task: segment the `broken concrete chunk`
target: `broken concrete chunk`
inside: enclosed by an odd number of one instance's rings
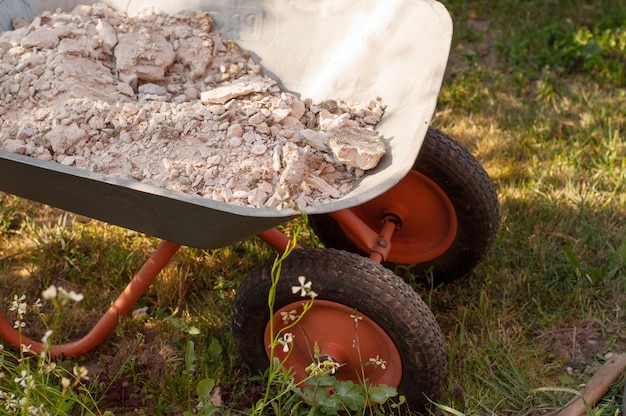
[[[53,128],[48,135],[51,147],[55,154],[62,154],[66,153],[68,149],[75,145],[82,140],[88,138],[86,131],[80,128],[76,123],[73,123],[69,126],[63,125],[59,125]]]
[[[282,159],[283,171],[278,181],[278,186],[288,191],[291,196],[298,193],[299,186],[309,171],[307,161],[307,157],[309,152],[309,148],[301,148],[293,143],[287,142],[282,148]]]
[[[298,131],[299,136],[305,139],[306,143],[316,150],[320,150],[326,152],[330,151],[329,150],[327,142],[328,140],[328,134],[317,130],[309,129],[306,129]]]
[[[8,139],[3,142],[3,150],[12,153],[21,154],[25,154],[26,148],[25,142],[21,140],[9,139]]]
[[[328,132],[330,135],[328,143],[331,150],[336,159],[348,166],[365,170],[373,169],[378,163],[387,150],[385,144],[377,133],[369,130],[348,128],[341,128]]]
[[[191,79],[195,80],[203,76],[213,59],[213,45],[210,40],[192,37],[187,39],[180,39],[179,41],[181,46],[177,50],[176,55],[179,62],[189,67],[190,69]]]
[[[31,32],[27,35],[21,40],[21,46],[25,48],[30,48],[28,47],[43,49],[50,49],[56,47],[59,42],[59,39],[56,33],[51,29],[43,27],[40,27]]]
[[[165,87],[161,86],[151,83],[146,83],[138,87],[138,89],[139,93],[143,94],[162,95],[166,95],[167,91]]]
[[[103,44],[111,50],[112,50],[117,43],[118,39],[117,38],[117,33],[113,26],[107,22],[99,19],[96,26],[96,30],[103,42]]]
[[[118,43],[114,50],[114,55],[116,59],[116,69],[126,75],[130,75],[135,74],[139,79],[151,82],[162,80],[168,67],[174,62],[176,56],[171,43],[159,34],[144,30],[137,32],[119,34]]]
[[[333,198],[337,198],[341,196],[342,192],[332,186],[321,178],[317,176],[311,175],[313,174],[308,174],[305,179],[305,181],[307,184],[323,193],[328,195]]]
[[[81,55],[85,52],[87,48],[86,46],[86,42],[85,38],[76,39],[72,38],[65,38],[60,41],[58,48],[59,53],[67,53],[77,55]]]
[[[274,81],[266,79],[250,79],[242,77],[236,83],[220,86],[208,91],[202,92],[200,97],[202,102],[209,104],[224,104],[234,98],[245,96],[254,93],[260,93],[265,92],[270,88],[276,85]]]

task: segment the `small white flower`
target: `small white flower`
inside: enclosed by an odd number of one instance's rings
[[[292,310],[288,312],[284,311],[280,313],[283,324],[288,324],[288,323],[296,320],[297,318],[297,312],[296,310]]]
[[[356,323],[364,318],[361,317],[363,316],[358,315],[355,310],[355,312],[350,315],[350,316],[354,321]]]
[[[16,320],[13,327],[16,329],[23,328],[26,326],[26,323],[22,321],[18,320]]]
[[[28,414],[28,415],[37,416],[39,415],[46,416],[50,414],[48,412],[44,410],[43,406],[45,405],[41,404],[40,405],[36,407],[32,405],[29,406],[27,410]]]
[[[41,341],[45,344],[49,342],[48,341],[53,332],[52,330],[47,330],[43,337]]]
[[[70,299],[76,302],[79,302],[83,300],[85,295],[77,293],[73,291],[70,291],[69,294]]]
[[[71,291],[67,292],[64,288],[60,287],[58,287],[58,291],[65,297],[71,299],[72,301],[79,302],[83,300],[84,296],[73,291]]]
[[[88,374],[88,370],[83,366],[79,367],[74,365],[73,372],[77,380],[83,379],[87,380],[89,379]]]
[[[294,337],[292,333],[285,333],[283,336],[283,352],[285,353],[289,352],[290,346],[293,342],[293,339]]]
[[[26,313],[28,305],[24,302],[23,302],[25,299],[25,295],[20,296],[14,295],[14,299],[11,303],[10,310],[13,311],[17,311],[17,316],[21,317]]]
[[[42,373],[50,373],[54,371],[56,367],[56,363],[54,362],[47,362],[42,365],[39,372]]]
[[[51,300],[56,298],[57,294],[57,288],[53,285],[52,285],[42,292],[42,296],[44,299]]]
[[[290,204],[291,198],[288,191],[281,186],[279,186],[276,190],[274,196],[277,203],[276,208],[280,210],[289,208]]]
[[[65,395],[70,386],[70,382],[71,383],[69,379],[65,377],[62,377],[61,380],[62,391],[62,395]]]
[[[309,293],[311,290],[312,283],[311,281],[307,282],[305,276],[299,276],[297,281],[301,284],[298,286],[292,286],[291,289],[293,294],[300,292],[300,296],[302,297],[306,297]]]
[[[378,355],[374,358],[370,358],[369,361],[370,362],[376,366],[383,369],[384,371],[386,368],[386,362],[379,357],[379,355]]]
[[[27,384],[30,385],[30,381],[32,380],[32,376],[28,374],[26,370],[22,370],[20,373],[20,377],[16,377],[14,378],[14,382],[19,384],[24,387],[27,387]]]

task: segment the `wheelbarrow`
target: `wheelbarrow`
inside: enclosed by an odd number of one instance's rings
[[[153,10],[173,13],[187,8],[208,10],[222,34],[250,52],[283,89],[314,100],[339,98],[360,103],[381,95],[388,108],[377,130],[388,140],[388,151],[376,168],[364,175],[347,195],[326,204],[305,207],[311,226],[327,249],[297,248],[285,259],[275,296],[274,316],[270,319],[267,303],[272,261],[260,265],[247,275],[237,292],[232,311],[232,333],[242,360],[254,371],[268,368],[270,328],[279,329],[284,323],[281,317],[302,310],[302,298],[292,288],[303,275],[317,293],[314,304],[299,323],[298,333],[303,333],[284,360],[300,380],[305,377],[316,344],[320,355],[340,366],[337,378],[396,386],[412,407],[422,407],[445,381],[446,359],[443,336],[431,311],[411,286],[391,271],[395,265],[404,265],[416,274],[428,274],[438,281],[449,281],[468,274],[484,257],[493,242],[499,224],[497,195],[490,178],[470,152],[448,135],[429,127],[446,67],[452,33],[451,17],[440,3],[432,0],[378,0],[297,2],[289,0],[204,1],[107,0],[108,5],[131,14]],[[114,330],[121,317],[125,316],[181,245],[206,249],[223,247],[256,235],[281,252],[291,240],[275,228],[303,214],[293,209],[254,208],[215,201],[197,196],[0,151],[0,190],[164,240],[90,332],[78,341],[50,347],[51,356],[77,356],[94,349]],[[70,9],[80,2],[72,0],[0,1],[0,30],[9,30],[14,17],[32,18],[45,10]],[[28,343],[34,352],[41,351],[42,344],[20,335],[2,315],[0,336],[17,347]],[[363,362],[374,358],[385,363],[383,372]]]

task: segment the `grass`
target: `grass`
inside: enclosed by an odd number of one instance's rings
[[[437,317],[446,338],[449,359],[448,380],[430,411],[435,414],[491,414],[534,415],[557,409],[573,397],[566,389],[578,389],[606,359],[606,353],[626,351],[626,68],[626,5],[613,1],[552,0],[543,2],[468,0],[445,0],[456,25],[451,58],[433,124],[466,145],[485,167],[497,187],[501,205],[501,228],[492,251],[470,276],[438,288],[423,282],[414,283]],[[237,285],[248,270],[273,252],[254,237],[218,251],[183,248],[136,306],[147,308],[147,315],[124,320],[102,346],[86,356],[65,361],[64,367],[85,366],[91,375],[86,386],[102,410],[118,414],[179,414],[196,411],[199,383],[210,378],[216,382],[209,395],[236,412],[249,408],[265,389],[261,381],[251,379],[239,363],[229,331],[230,306]],[[4,194],[0,210],[0,297],[5,305],[24,292],[32,303],[51,283],[85,294],[85,300],[64,311],[56,341],[70,341],[89,329],[157,244],[153,238],[65,213]],[[622,400],[620,388],[626,380],[623,374],[593,411],[602,415],[616,415]],[[29,319],[25,331],[38,338],[47,329],[38,319]],[[301,244],[319,245],[312,234],[304,232]]]

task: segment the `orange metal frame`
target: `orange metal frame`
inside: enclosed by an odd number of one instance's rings
[[[124,290],[88,334],[77,341],[65,344],[49,346],[49,353],[50,357],[69,357],[78,356],[94,349],[103,342],[105,338],[109,336],[117,326],[120,321],[130,310],[160,272],[181,246],[173,242],[163,241],[134,277]],[[38,354],[44,349],[44,344],[26,337],[21,334],[9,323],[4,315],[0,312],[0,335],[10,344],[19,349],[23,345],[29,347],[31,352]]]
[[[378,234],[371,228],[357,215],[351,209],[346,209],[329,214],[343,227],[350,231],[350,236],[354,243],[359,246],[368,247],[370,254],[370,260],[379,263],[385,262],[391,250],[391,239],[394,232],[399,226],[398,222],[393,215],[387,216],[381,220],[381,229]]]
[[[140,269],[127,286],[96,324],[84,337],[76,341],[68,343],[48,346],[48,353],[50,357],[75,357],[91,351],[100,345],[115,329],[122,319],[132,308],[154,280],[180,248],[180,244],[163,240],[154,252]],[[389,240],[396,226],[391,222],[383,224],[383,230],[379,236],[348,209],[332,215],[352,224],[350,228],[358,231],[358,235],[365,241],[370,242],[372,247],[372,259],[379,262],[384,260],[389,250],[390,245]],[[29,348],[28,351],[34,354],[39,354],[47,347],[41,342],[33,340],[21,334],[7,319],[0,310],[0,337],[19,350],[23,345]],[[273,228],[257,235],[277,251],[284,251],[291,239],[277,229]]]

